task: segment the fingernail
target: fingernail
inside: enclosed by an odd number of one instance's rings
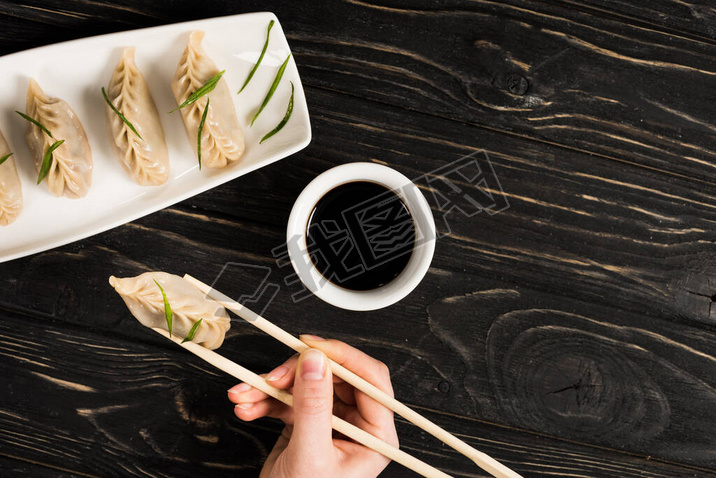
[[[282,378],[288,373],[289,369],[286,365],[282,365],[273,370],[267,377],[266,380],[269,381],[276,381]]]
[[[247,410],[253,408],[255,404],[253,403],[255,402],[248,402],[246,403],[237,404],[235,408],[239,408],[243,410]]]
[[[301,364],[301,372],[303,380],[312,381],[322,380],[326,371],[326,361],[323,353],[314,349],[310,349],[303,353]]]
[[[235,394],[239,394],[247,391],[251,389],[253,387],[252,386],[246,383],[242,383],[240,384],[235,386],[228,390],[229,393]]]
[[[300,337],[301,339],[305,339],[311,341],[324,341],[327,340],[323,338],[315,335],[305,334],[301,334]]]

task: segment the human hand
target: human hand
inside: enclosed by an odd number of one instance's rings
[[[393,412],[337,377],[333,377],[326,356],[364,378],[391,396],[393,392],[388,368],[381,362],[342,342],[303,335],[300,339],[313,348],[299,355],[295,355],[268,374],[267,381],[276,388],[291,390],[295,399],[293,409],[243,382],[229,390],[229,399],[234,403],[237,417],[247,422],[266,416],[281,419],[286,426],[262,468],[260,478],[375,478],[391,460],[376,452],[333,432],[332,421],[333,414],[398,448],[398,439],[394,423]]]

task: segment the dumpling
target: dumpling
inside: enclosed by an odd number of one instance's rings
[[[28,122],[26,133],[26,140],[36,167],[39,172],[45,152],[57,139],[66,141],[54,151],[50,169],[46,179],[50,192],[57,196],[65,196],[71,198],[80,198],[86,195],[91,185],[93,164],[91,150],[85,131],[77,115],[65,101],[47,96],[34,79],[30,79],[26,101],[26,114],[40,123],[52,133],[54,139],[50,137],[38,127]]]
[[[170,169],[168,152],[164,134],[158,112],[148,87],[134,60],[135,47],[124,49],[121,60],[115,69],[107,89],[107,96],[115,107],[134,127],[142,138],[141,140],[112,109],[105,103],[107,118],[114,149],[124,168],[138,184],[148,186],[162,184],[168,180]]]
[[[179,276],[161,272],[148,272],[132,278],[118,278],[111,276],[108,282],[120,295],[134,317],[147,327],[167,329],[162,292],[153,280],[158,282],[164,290],[173,313],[172,334],[182,338],[187,337],[193,325],[201,319],[203,320],[196,332],[193,341],[209,349],[215,349],[220,347],[230,326],[230,319],[226,310],[218,303],[211,299]]]
[[[198,130],[208,97],[210,101],[210,106],[202,132],[201,143],[202,165],[211,168],[222,168],[233,162],[240,160],[244,151],[244,139],[227,82],[222,77],[212,92],[180,110],[190,142],[196,154]],[[193,93],[220,71],[213,62],[205,53],[201,45],[204,35],[204,31],[195,31],[190,34],[188,44],[181,58],[171,87],[178,105],[182,104]]]
[[[5,226],[15,221],[15,220],[22,210],[23,202],[21,184],[17,173],[13,156],[9,156],[0,166],[0,226]],[[0,131],[0,159],[10,153],[9,145]]]

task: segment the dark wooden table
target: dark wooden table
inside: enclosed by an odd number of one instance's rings
[[[340,310],[312,297],[294,305],[292,287],[283,287],[265,314],[289,331],[335,337],[361,348],[390,365],[397,397],[482,450],[527,476],[716,476],[716,108],[716,5],[710,0],[632,2],[625,0],[554,0],[463,1],[297,2],[28,0],[0,3],[2,54],[51,43],[110,32],[251,11],[274,11],[282,22],[304,82],[314,130],[313,143],[301,153],[150,216],[78,243],[0,265],[0,476],[256,476],[282,425],[269,419],[246,424],[235,418],[225,392],[235,381],[144,329],[129,313],[107,283],[108,276],[163,270],[213,280],[227,261],[271,268],[279,282],[292,271],[276,268],[271,250],[282,243],[292,203],[309,180],[332,166],[357,161],[385,163],[414,179],[477,150],[486,150],[510,207],[496,215],[449,213],[449,234],[439,240],[431,269],[417,290],[397,305],[365,314]],[[249,326],[235,323],[221,352],[256,371],[267,371],[289,356],[290,350]],[[457,477],[482,476],[481,471],[461,456],[402,420],[397,420],[403,448]],[[249,269],[222,288],[237,296],[252,293],[258,280]],[[398,465],[390,465],[383,477],[414,476]]]

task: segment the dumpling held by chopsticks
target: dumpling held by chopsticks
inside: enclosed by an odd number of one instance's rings
[[[164,291],[172,311],[172,334],[182,338],[188,337],[194,324],[203,319],[191,340],[211,350],[220,347],[230,326],[230,317],[225,309],[179,276],[161,272],[148,272],[135,277],[123,278],[109,277],[109,283],[123,299],[132,314],[144,325],[151,328],[161,328],[167,330],[164,299],[159,284]]]

